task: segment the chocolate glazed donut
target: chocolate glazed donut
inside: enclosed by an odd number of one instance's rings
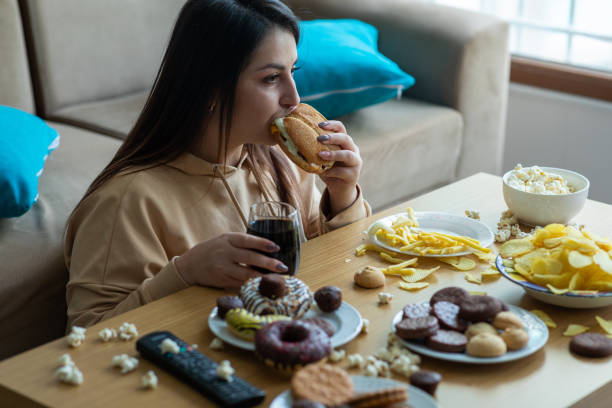
[[[331,344],[329,336],[319,327],[311,323],[299,321],[278,321],[265,326],[256,333],[255,340],[255,353],[263,360],[265,364],[284,371],[292,371],[297,368],[324,359],[331,351]]]

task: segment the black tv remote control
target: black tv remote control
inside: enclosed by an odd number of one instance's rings
[[[150,361],[175,376],[223,407],[252,407],[262,403],[265,398],[265,392],[236,376],[232,376],[232,381],[226,381],[216,375],[217,364],[203,354],[169,332],[165,331],[160,331],[148,334],[139,339],[136,344],[136,348],[142,357]],[[180,349],[179,353],[162,353],[161,344],[167,338],[177,343]]]

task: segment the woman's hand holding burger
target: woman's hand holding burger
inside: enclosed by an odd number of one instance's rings
[[[335,162],[334,166],[319,175],[326,185],[329,193],[332,216],[337,214],[351,205],[357,198],[357,184],[362,165],[362,161],[358,147],[350,136],[346,133],[346,129],[342,122],[330,120],[320,123],[319,127],[327,132],[323,135],[319,136],[317,140],[322,143],[328,145],[336,145],[340,147],[340,150],[326,150],[319,152],[319,156],[323,159]]]

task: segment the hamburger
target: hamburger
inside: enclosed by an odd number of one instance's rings
[[[275,119],[274,123],[270,127],[271,135],[275,138],[283,152],[298,166],[307,172],[320,174],[329,169],[334,165],[334,161],[325,161],[319,157],[319,152],[327,150],[337,150],[340,148],[335,145],[327,145],[318,141],[316,137],[328,133],[317,125],[326,120],[324,116],[311,106],[306,104],[301,104],[288,116]]]

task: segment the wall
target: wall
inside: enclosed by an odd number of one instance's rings
[[[527,166],[535,165],[565,168],[582,174],[590,180],[589,198],[595,200],[612,204],[612,103],[540,89],[513,83],[510,86],[503,167],[505,172],[518,163]]]

